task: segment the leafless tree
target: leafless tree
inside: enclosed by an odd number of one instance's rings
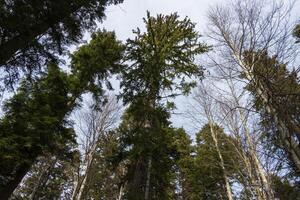
[[[78,132],[79,144],[81,145],[82,155],[82,161],[78,167],[75,176],[74,181],[75,179],[72,200],[79,200],[83,199],[83,195],[88,186],[88,179],[92,176],[91,172],[96,154],[98,150],[102,148],[103,142],[105,142],[105,138],[109,136],[111,130],[117,126],[121,112],[121,108],[117,101],[115,97],[110,96],[107,103],[100,110],[96,109],[90,104],[88,105],[88,109],[79,113],[78,117]]]
[[[285,5],[282,1],[258,0],[237,0],[227,6],[219,6],[213,9],[209,13],[209,37],[214,41],[215,47],[214,51],[219,58],[214,61],[214,65],[221,69],[227,68],[230,71],[231,77],[242,82],[245,81],[245,84],[255,83],[255,93],[259,98],[269,115],[273,118],[278,130],[281,141],[283,147],[289,155],[296,168],[300,171],[300,147],[298,138],[300,134],[300,126],[292,116],[283,116],[278,113],[282,112],[273,103],[272,91],[259,79],[254,75],[254,68],[256,65],[256,56],[260,57],[267,51],[269,56],[276,55],[278,61],[282,63],[288,63],[295,64],[297,53],[292,36],[293,25],[290,19],[290,14],[292,10],[293,4]],[[253,59],[249,62],[245,62],[245,52],[250,53]],[[243,80],[240,76],[243,75]]]
[[[195,115],[195,109],[193,112],[189,112],[190,116],[194,116],[199,116],[199,113],[205,120],[203,121],[209,125],[210,129],[211,136],[213,140],[214,146],[215,149],[219,158],[219,163],[217,163],[221,168],[222,169],[225,186],[226,190],[227,198],[230,200],[234,199],[233,198],[232,190],[229,181],[228,173],[227,171],[222,153],[220,149],[220,142],[218,138],[218,136],[215,129],[215,125],[217,124],[215,118],[215,108],[214,110],[215,103],[214,99],[209,95],[208,94],[207,88],[205,88],[203,84],[198,88],[196,95],[195,94],[194,99],[197,103],[196,105],[197,107],[198,113]]]

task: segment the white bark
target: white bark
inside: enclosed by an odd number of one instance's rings
[[[220,162],[219,164],[223,172],[223,174],[226,190],[227,195],[228,199],[229,200],[233,200],[232,193],[228,177],[226,167],[225,169],[224,160],[222,154],[220,150],[218,142],[217,135],[215,132],[213,125],[214,127],[214,125],[210,120],[209,123],[212,139],[213,137],[214,144],[219,158]]]
[[[106,135],[116,124],[119,118],[120,107],[118,105],[115,98],[111,97],[106,105],[102,109],[101,111],[91,109],[79,116],[80,120],[84,120],[82,125],[81,122],[79,128],[82,134],[81,138],[84,154],[84,160],[79,168],[78,172],[76,174],[75,172],[74,187],[72,196],[72,200],[80,200],[84,199],[84,194],[85,190],[88,190],[88,179],[91,178],[90,172],[92,168],[96,153],[97,149],[101,148],[101,143],[106,136]]]

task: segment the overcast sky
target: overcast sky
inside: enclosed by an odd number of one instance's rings
[[[205,29],[206,14],[210,6],[214,6],[218,3],[222,2],[222,0],[124,0],[124,3],[116,6],[112,6],[107,9],[107,18],[102,25],[109,30],[114,30],[119,38],[120,39],[125,40],[132,35],[132,29],[135,29],[137,27],[142,27],[144,26],[142,18],[146,16],[146,11],[149,10],[152,15],[161,14],[169,14],[173,12],[176,12],[182,17],[188,16],[192,21],[197,23],[197,28],[200,33]]]

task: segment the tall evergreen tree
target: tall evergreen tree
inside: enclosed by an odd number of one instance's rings
[[[263,119],[262,124],[274,145],[278,148],[284,149],[288,156],[296,172],[299,173],[300,167],[300,154],[299,141],[300,137],[299,114],[299,98],[300,90],[299,79],[296,71],[288,71],[286,65],[278,62],[276,56],[271,57],[265,52],[245,52],[244,57],[247,64],[253,63],[253,81],[246,88],[251,91],[255,98],[255,104],[256,108],[261,114]],[[257,91],[258,88],[264,88],[265,99],[262,97]]]
[[[125,104],[130,104],[127,117],[132,125],[126,127],[125,131],[127,146],[131,147],[133,159],[129,168],[128,177],[128,199],[167,199],[167,177],[169,172],[168,167],[167,149],[168,137],[166,130],[169,126],[169,111],[162,102],[163,98],[173,97],[181,93],[187,94],[194,85],[195,87],[195,82],[189,81],[191,77],[201,78],[203,73],[203,69],[194,63],[195,56],[208,50],[207,46],[199,42],[199,35],[195,30],[195,25],[187,18],[180,20],[178,14],[150,16],[149,11],[144,21],[146,25],[146,32],[141,32],[139,28],[134,33],[136,38],[127,40],[127,46],[125,58],[128,62],[128,66],[123,70],[121,86],[123,90],[122,96]]]
[[[66,141],[74,140],[74,132],[67,118],[80,101],[81,95],[86,92],[92,92],[98,102],[104,99],[102,82],[113,72],[118,71],[120,66],[120,59],[122,58],[123,46],[120,42],[116,40],[114,33],[103,31],[93,35],[92,41],[88,44],[81,47],[78,51],[74,53],[71,66],[72,73],[68,74],[60,70],[57,65],[53,63],[48,65],[48,70],[44,75],[33,82],[30,80],[24,80],[17,94],[7,101],[4,108],[5,114],[0,123],[0,147],[1,151],[0,158],[1,168],[0,197],[3,199],[7,199],[28,171],[37,158],[46,150],[50,152],[57,148],[57,141]]]

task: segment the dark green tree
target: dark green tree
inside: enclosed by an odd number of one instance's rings
[[[72,175],[70,170],[72,165],[73,155],[69,153],[69,155],[62,152],[60,152],[59,156],[54,156],[50,154],[46,154],[37,159],[36,163],[32,166],[30,171],[26,175],[22,182],[14,192],[10,199],[15,200],[20,200],[22,199],[27,200],[31,199],[35,200],[40,199],[50,199],[48,200],[57,199],[70,199],[71,197],[70,191],[71,185]]]
[[[297,41],[297,43],[300,42],[300,24],[296,25],[296,26],[293,33],[294,37],[296,37]]]
[[[95,29],[97,21],[101,21],[105,16],[104,10],[108,5],[120,3],[123,0],[66,0],[62,1],[58,0],[43,0],[39,1],[33,0],[13,0],[9,1],[0,1],[0,62],[1,70],[7,71],[6,76],[1,78],[7,84],[13,84],[20,75],[20,68],[24,74],[30,75],[36,70],[43,68],[47,60],[57,60],[59,55],[63,55],[67,52],[67,48],[72,44],[77,44],[82,41],[83,34],[85,30],[92,31]]]
[[[172,199],[181,200],[187,200],[192,199],[193,193],[193,173],[192,173],[195,166],[195,149],[192,145],[192,141],[189,136],[184,129],[180,128],[178,129],[173,129],[174,133],[172,142],[173,148],[175,153],[173,154],[174,158],[174,165],[172,168],[173,177],[172,178],[173,190],[172,195]]]
[[[266,134],[265,134],[277,149],[283,149],[286,153],[291,165],[295,170],[295,172],[299,173],[300,167],[300,149],[299,145],[300,133],[300,115],[299,111],[300,107],[299,101],[300,103],[300,91],[299,78],[296,70],[289,71],[286,64],[278,62],[276,56],[271,57],[265,52],[251,52],[249,51],[244,53],[245,62],[254,63],[253,68],[253,81],[246,88],[253,94],[254,98],[255,108],[261,113],[262,119],[261,125],[265,130]]]
[[[169,137],[167,133],[170,125],[169,118],[169,111],[163,101],[164,98],[175,96],[182,93],[187,94],[196,83],[190,79],[193,77],[201,78],[203,74],[203,69],[194,62],[195,56],[207,51],[208,47],[203,44],[199,41],[199,35],[195,30],[195,25],[187,18],[180,20],[178,14],[150,16],[149,11],[144,21],[146,25],[146,32],[141,32],[139,28],[134,33],[136,38],[127,40],[127,47],[125,57],[129,65],[123,70],[122,77],[121,86],[123,90],[122,96],[125,104],[130,104],[127,114],[127,120],[131,126],[125,125],[124,134],[126,146],[130,147],[131,163],[127,176],[128,184],[128,199],[167,199],[169,179],[169,163],[168,150],[167,146]]]
[[[0,195],[2,199],[7,199],[36,160],[38,156],[42,155],[44,151],[51,152],[56,149],[59,149],[57,144],[65,143],[74,140],[74,132],[69,121],[67,119],[71,112],[79,105],[82,93],[92,92],[98,102],[104,100],[104,90],[102,84],[111,73],[119,70],[123,50],[123,46],[120,42],[116,40],[114,33],[104,31],[95,33],[90,44],[85,45],[74,53],[71,68],[71,75],[61,71],[57,65],[53,63],[49,64],[47,72],[35,81],[27,80],[23,81],[16,95],[6,102],[4,109],[5,115],[0,121],[0,171],[1,176],[0,189]]]
[[[191,173],[193,190],[190,194],[189,199],[228,199],[226,192],[225,183],[223,176],[223,171],[220,165],[219,157],[215,146],[213,140],[210,127],[209,125],[205,125],[196,136],[196,155],[194,163],[194,166],[190,172]],[[217,135],[220,146],[219,147],[222,154],[224,160],[224,164],[226,168],[227,174],[230,180],[235,181],[239,181],[239,172],[243,171],[242,168],[242,163],[239,158],[234,146],[234,139],[224,133],[223,129],[215,124],[214,129]]]

